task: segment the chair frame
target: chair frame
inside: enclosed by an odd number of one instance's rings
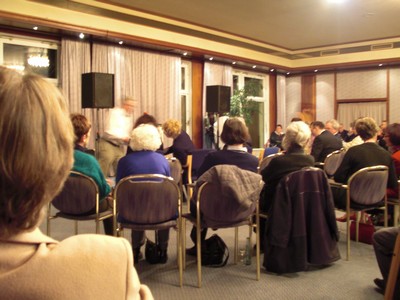
[[[400,266],[400,230],[397,236],[394,248],[393,253],[390,269],[386,285],[384,297],[385,300],[390,300],[394,299],[394,292],[396,285],[397,280]]]
[[[177,249],[178,253],[177,258],[179,274],[179,284],[181,288],[183,285],[183,265],[182,252],[183,254],[182,245],[182,194],[178,184],[173,178],[158,174],[142,174],[140,175],[133,175],[125,177],[119,181],[115,188],[114,195],[114,200],[117,204],[118,200],[117,196],[119,187],[129,181],[132,181],[132,179],[161,179],[168,182],[173,186],[176,191],[177,195],[178,217],[176,218],[177,234]],[[124,223],[117,222],[117,236],[123,235]],[[146,230],[157,230],[159,224],[154,224],[154,228],[152,226],[153,224],[146,224],[147,226]],[[134,231],[133,227],[129,227],[125,226],[126,228],[130,228]],[[143,181],[139,181],[137,182],[143,183]]]
[[[250,215],[248,219],[248,223],[246,224],[242,221],[227,227],[217,227],[220,228],[227,228],[234,227],[235,231],[234,252],[234,263],[237,264],[238,260],[238,226],[249,225],[249,236],[251,239],[252,231],[254,227],[252,216],[253,218],[254,214],[256,218],[256,224],[255,228],[256,234],[256,280],[258,281],[260,278],[260,236],[259,231],[260,221],[259,206],[258,199],[255,208],[255,212]],[[201,194],[204,189],[209,183],[205,181],[199,188],[196,200],[196,218],[194,222],[190,214],[182,215],[184,220],[188,219],[196,228],[197,240],[196,239],[197,255],[197,267],[198,287],[201,288],[202,284],[201,261],[201,229],[206,227],[202,226],[201,218],[200,205]],[[183,249],[187,248],[186,247],[186,235],[184,232],[184,242]],[[186,255],[184,251],[183,258],[184,266],[186,266]],[[184,228],[186,227],[184,224]]]
[[[343,158],[345,153],[345,149],[344,148],[340,148],[342,149],[331,152],[333,153],[328,154],[324,161],[324,162],[322,165],[323,169],[327,175],[329,177],[327,178],[333,177],[333,176],[340,164],[339,162],[334,170],[329,170],[329,161],[339,155],[340,162],[341,162]]]
[[[358,213],[378,208],[383,208],[379,206],[369,207],[361,209],[355,209],[351,208],[351,189],[352,181],[356,178],[361,174],[365,172],[384,172],[388,173],[388,166],[379,165],[378,166],[374,166],[363,168],[357,171],[353,174],[351,176],[348,180],[347,184],[342,184],[334,182],[330,182],[332,186],[335,186],[346,190],[346,222],[347,244],[347,251],[346,260],[350,260],[350,228],[351,222],[350,218],[351,212],[357,212],[356,225],[356,242],[358,242],[359,234],[359,230],[360,214]],[[384,201],[384,227],[387,227],[387,196],[385,191],[383,199]],[[381,202],[381,200],[375,203],[377,204]]]
[[[49,202],[48,206],[47,217],[47,235],[51,236],[50,235],[51,228],[50,221],[56,218],[62,218],[71,220],[75,220],[74,225],[75,236],[78,234],[78,221],[82,221],[95,220],[96,226],[96,234],[100,234],[100,222],[108,218],[113,218],[113,229],[114,237],[116,234],[116,203],[113,199],[113,208],[109,210],[103,212],[99,212],[99,205],[100,201],[99,196],[99,190],[97,185],[95,181],[90,177],[80,172],[75,171],[71,171],[69,176],[73,175],[77,177],[82,178],[89,181],[93,186],[96,192],[95,197],[95,213],[88,215],[76,215],[64,213],[60,211],[53,215],[52,216],[51,210],[52,202]],[[65,191],[62,189],[61,193]],[[105,198],[103,201],[107,201]]]
[[[271,154],[265,157],[259,162],[258,173],[260,174],[262,170],[266,168],[268,166],[272,159],[273,159],[284,154],[283,152],[279,152],[277,153]]]

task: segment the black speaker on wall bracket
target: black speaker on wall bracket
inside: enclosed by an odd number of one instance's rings
[[[83,73],[82,76],[82,108],[114,108],[114,74],[104,73]]]
[[[206,112],[226,113],[230,111],[231,86],[214,85],[212,86],[206,86]]]

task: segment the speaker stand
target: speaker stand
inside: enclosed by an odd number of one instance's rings
[[[219,134],[220,136],[219,129],[219,114],[217,111],[216,115],[217,123],[217,141],[216,146],[217,150],[220,150],[219,143],[220,138]]]
[[[97,126],[95,142],[95,156],[97,160],[99,159],[98,154],[99,156],[99,151],[100,133],[100,126],[99,113],[100,109],[98,107],[96,110],[96,119]]]

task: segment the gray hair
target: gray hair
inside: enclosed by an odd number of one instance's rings
[[[330,123],[331,124],[333,129],[336,131],[338,131],[340,126],[339,122],[338,121],[334,119],[329,119],[331,120],[326,121],[326,123]]]
[[[311,132],[310,128],[305,122],[301,121],[294,121],[296,122],[291,122],[286,129],[285,135],[283,140],[282,143],[283,148],[286,150],[294,146],[294,145],[298,145],[302,148],[304,148],[307,144],[311,136]]]
[[[133,151],[137,151],[146,150],[154,151],[158,149],[162,143],[160,134],[158,129],[154,125],[150,124],[141,124],[132,131],[131,135],[130,146]]]

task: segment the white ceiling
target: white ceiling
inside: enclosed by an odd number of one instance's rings
[[[183,21],[251,39],[290,50],[300,50],[330,46],[400,37],[400,0],[342,0],[342,3],[334,3],[330,0],[174,0],[109,0],[104,2]]]

